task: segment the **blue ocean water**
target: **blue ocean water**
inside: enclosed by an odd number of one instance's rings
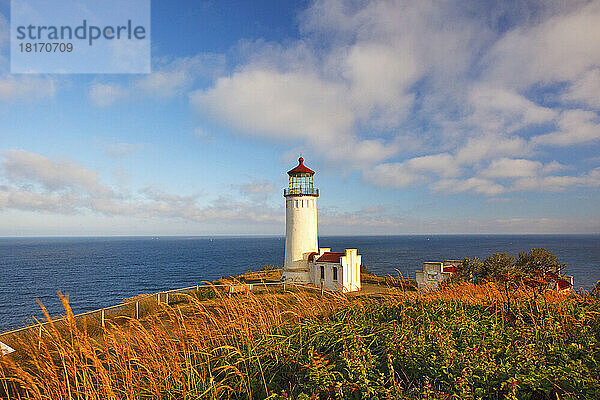
[[[69,293],[71,305],[75,313],[101,308],[119,303],[122,299],[145,293],[194,285],[201,282],[260,268],[265,264],[281,265],[284,257],[284,237],[159,237],[112,237],[104,238],[0,238],[0,330],[21,326],[33,316],[41,317],[35,298],[40,299],[51,313],[60,313],[62,309],[57,298],[57,291]],[[575,276],[575,286],[590,290],[600,278],[600,235],[445,235],[441,236],[385,236],[319,237],[320,247],[331,247],[335,252],[348,248],[358,248],[368,269],[377,274],[395,274],[396,270],[412,278],[424,261],[437,261],[474,256],[484,258],[495,252],[507,252],[515,256],[534,247],[544,247],[558,255],[561,261],[567,263],[567,273]]]

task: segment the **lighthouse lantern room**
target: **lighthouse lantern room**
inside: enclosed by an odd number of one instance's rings
[[[313,284],[333,290],[351,291],[360,290],[360,272],[361,258],[356,249],[346,249],[346,253],[339,253],[331,252],[329,248],[318,248],[317,220],[317,199],[320,190],[314,188],[313,180],[315,172],[304,165],[304,159],[300,156],[298,166],[288,172],[289,178],[289,187],[283,190],[286,203],[286,229],[285,258],[282,278],[285,282],[303,284]]]

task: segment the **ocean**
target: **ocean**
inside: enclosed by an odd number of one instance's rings
[[[113,305],[135,295],[189,286],[223,277],[259,269],[266,264],[279,266],[283,264],[285,237],[88,237],[82,238],[0,238],[0,331],[23,325],[33,317],[42,318],[36,299],[40,299],[53,315],[62,311],[56,292],[68,293],[73,312],[78,313]],[[519,252],[538,247],[547,248],[567,264],[567,274],[574,275],[575,287],[590,290],[600,278],[600,235],[442,235],[420,236],[375,236],[319,237],[320,247],[331,247],[333,251],[342,251],[346,248],[357,248],[367,268],[378,275],[401,273],[412,278],[424,261],[439,261],[475,256],[483,259],[495,252],[507,252],[516,257]]]

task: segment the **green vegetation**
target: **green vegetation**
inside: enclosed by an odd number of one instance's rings
[[[0,357],[0,391],[6,398],[61,399],[377,399],[555,399],[600,398],[600,303],[597,298],[575,295],[562,295],[552,291],[534,293],[524,286],[509,292],[490,282],[478,285],[463,283],[425,294],[393,288],[372,296],[321,295],[317,292],[298,291],[283,293],[241,294],[227,298],[218,293],[198,299],[194,294],[175,305],[163,306],[154,314],[141,321],[130,318],[127,323],[109,324],[100,336],[92,337],[85,327],[75,323],[64,301],[70,323],[63,330],[48,326],[40,341],[35,334],[13,344],[21,357]],[[506,307],[509,295],[512,307]]]
[[[463,265],[456,275],[455,280],[466,281],[472,281],[477,283],[489,280],[496,281],[508,278],[519,278],[532,279],[544,277],[547,273],[558,274],[565,269],[566,265],[559,262],[558,258],[551,252],[543,248],[535,248],[527,252],[521,252],[516,260],[511,256],[506,253],[496,253],[489,257],[482,262],[476,257],[463,259]]]

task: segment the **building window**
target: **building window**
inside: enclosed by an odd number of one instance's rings
[[[320,279],[323,280],[325,279],[325,271],[324,266],[320,266]]]
[[[338,271],[337,267],[333,267],[333,280],[336,281],[338,280]]]

